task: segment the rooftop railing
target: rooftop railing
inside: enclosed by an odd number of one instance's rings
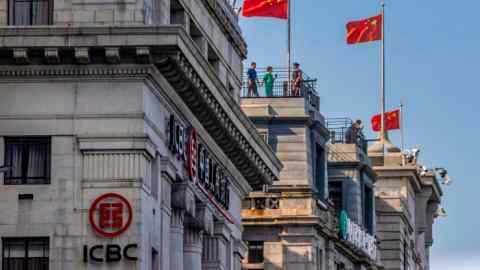
[[[257,68],[258,82],[256,82],[257,94],[249,90],[249,84],[248,77],[245,70],[243,81],[241,96],[243,98],[252,98],[293,97],[310,97],[313,95],[317,96],[316,87],[317,80],[311,78],[303,72],[302,79],[296,87],[292,81],[289,88],[288,70],[285,68],[273,68],[273,74],[274,78],[273,87],[271,93],[267,93],[263,79],[266,72],[266,68]],[[293,81],[293,73],[292,75],[292,79]]]
[[[355,144],[359,147],[366,153],[367,151],[367,141],[364,134],[361,130],[356,133],[356,137],[355,135],[353,139],[351,136],[347,136],[347,132],[354,122],[348,118],[328,118],[326,121],[327,127],[330,133],[331,142],[335,144],[335,143],[342,144]]]

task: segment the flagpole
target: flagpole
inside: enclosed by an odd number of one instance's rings
[[[385,35],[385,5],[384,0],[381,0],[381,16],[382,20],[381,25],[381,35],[380,58],[380,119],[381,129],[380,127],[379,137],[378,141],[369,148],[369,152],[374,153],[380,153],[384,155],[388,152],[400,152],[401,150],[390,142],[389,140],[387,131],[385,127],[386,96],[385,91],[386,86],[385,81],[386,71],[385,58],[385,42],[386,44]]]
[[[292,8],[291,1],[293,0],[287,0],[288,11],[287,14],[287,62],[288,82],[288,89],[287,91],[288,95],[291,95],[291,90],[292,92],[291,86],[292,76],[291,72],[292,62],[292,35],[291,22]]]
[[[404,105],[402,101],[401,100],[400,107],[400,119],[401,137],[401,141],[402,153],[404,153],[405,149],[404,132],[404,108],[403,110]]]
[[[385,25],[385,4],[383,0],[381,2],[382,27],[381,28],[381,46],[380,50],[381,64],[381,80],[380,84],[381,110],[381,126],[380,141],[385,142],[388,138],[385,129],[385,107],[386,109],[385,100],[385,44],[385,29],[384,31]],[[385,153],[385,145],[386,144],[382,143],[382,153]]]

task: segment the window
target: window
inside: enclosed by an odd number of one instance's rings
[[[6,173],[4,183],[7,185],[44,184],[49,184],[50,180],[50,137],[22,137],[8,138],[5,138],[5,165],[11,167],[11,170]]]
[[[334,208],[339,214],[342,209],[343,205],[343,181],[331,181],[333,182],[329,182],[329,197],[332,201],[334,205]]]
[[[170,10],[170,23],[173,24],[177,24],[185,26],[186,25],[187,17],[185,10],[182,5],[178,0],[173,0],[171,1]]]
[[[194,42],[197,46],[200,51],[201,51],[202,55],[204,55],[205,49],[206,41],[202,34],[200,29],[197,26],[193,20],[190,20],[190,36]]]
[[[152,254],[151,269],[154,270],[159,269],[160,265],[159,262],[159,258],[158,254],[159,255],[158,251],[154,248],[152,248],[152,252],[151,256]]]
[[[261,241],[251,241],[249,242],[248,243],[248,259],[249,263],[263,263],[264,259],[263,248],[263,242]]]
[[[159,185],[160,181],[159,172],[159,163],[158,165],[159,160],[155,157],[156,158],[151,161],[152,163],[151,183],[151,192],[152,196],[156,199],[158,199]]]
[[[9,0],[9,6],[8,4],[9,14],[9,25],[46,25],[51,24],[52,19],[53,1],[51,0]]]
[[[268,131],[259,131],[259,134],[260,136],[264,141],[265,142],[268,144],[269,144],[269,136]]]
[[[341,262],[337,262],[335,263],[336,265],[336,270],[345,270],[345,264]]]
[[[218,73],[220,69],[220,59],[218,55],[216,53],[212,46],[208,45],[208,61],[209,63],[216,73]]]
[[[373,202],[374,198],[373,197],[373,189],[366,185],[364,185],[364,226],[368,233],[373,234],[373,213],[374,215]]]
[[[314,183],[320,197],[320,199],[325,199],[325,154],[324,149],[318,144],[314,144],[316,145],[315,158],[315,178]]]
[[[46,238],[3,238],[2,241],[3,248],[2,263],[2,270],[49,270],[49,237]]]

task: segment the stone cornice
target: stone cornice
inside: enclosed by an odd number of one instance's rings
[[[276,180],[282,165],[278,159],[256,132],[255,128],[213,72],[209,69],[199,68],[208,64],[205,59],[195,53],[193,42],[182,27],[174,26],[126,26],[104,27],[68,27],[49,26],[45,27],[0,27],[0,53],[4,56],[0,64],[0,78],[7,80],[15,78],[44,77],[51,79],[58,77],[77,77],[86,76],[92,79],[104,76],[121,78],[142,76],[149,77],[157,68],[178,93],[207,130],[251,185],[258,187]]]
[[[85,135],[77,137],[78,142],[80,151],[107,151],[134,150],[140,150],[144,151],[149,154],[151,158],[155,156],[156,153],[155,146],[151,140],[147,136],[129,137],[121,137],[105,136],[101,137],[95,136],[94,137]]]
[[[435,176],[436,175],[430,174],[429,175],[422,177],[421,177],[423,189],[427,188],[431,188],[433,192],[432,193],[432,198],[431,198],[433,201],[440,202],[443,195],[443,193],[442,189],[439,184]]]
[[[156,60],[156,64],[161,73],[169,82],[197,116],[197,118],[202,119],[202,123],[207,130],[239,169],[253,186],[259,187],[263,184],[270,184],[278,178],[275,173],[269,169],[263,161],[263,157],[254,150],[252,144],[262,147],[265,151],[263,153],[274,155],[271,151],[258,135],[255,128],[251,122],[240,111],[236,115],[240,118],[245,117],[245,119],[239,119],[245,124],[243,132],[229,116],[228,109],[224,107],[220,104],[215,96],[207,87],[200,77],[195,71],[184,55],[177,51],[166,54],[162,57]],[[238,105],[230,103],[232,110],[239,109]],[[273,158],[273,160],[279,162],[277,158]],[[222,128],[219,128],[219,122]],[[244,132],[245,129],[250,132]]]

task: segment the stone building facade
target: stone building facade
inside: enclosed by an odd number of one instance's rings
[[[326,119],[319,112],[319,100],[311,79],[305,77],[299,95],[289,90],[288,83],[281,80],[287,76],[280,75],[269,97],[260,90],[260,96],[250,96],[244,90],[241,106],[284,165],[279,181],[255,190],[244,200],[242,216],[245,229],[243,237],[248,247],[248,254],[243,263],[245,269],[285,270],[296,269],[355,270],[359,269],[418,270],[429,270],[430,250],[433,243],[432,229],[435,218],[442,214],[440,205],[443,194],[439,182],[440,177],[438,169],[428,169],[417,162],[417,156],[407,152],[403,153],[389,141],[379,140],[369,148],[361,131],[352,139],[348,134],[353,126],[351,120],[342,118]]]
[[[388,152],[384,154],[373,151],[369,153],[372,160],[377,177],[377,184],[375,189],[377,213],[377,234],[379,242],[379,250],[381,254],[382,264],[386,269],[407,270],[407,269],[424,270],[430,270],[430,249],[433,243],[433,236],[432,232],[434,220],[438,217],[438,212],[443,194],[438,179],[438,175],[435,169],[428,169],[417,162],[416,157],[410,157],[398,152]]]
[[[287,270],[299,269],[318,270],[343,269],[347,270],[366,269],[380,269],[377,258],[376,245],[373,235],[369,239],[370,246],[367,251],[364,240],[340,237],[340,211],[336,211],[329,194],[329,187],[332,182],[341,182],[351,181],[350,189],[341,197],[349,204],[345,206],[348,212],[344,229],[348,228],[357,235],[367,235],[363,227],[363,185],[373,186],[374,174],[365,151],[358,148],[356,144],[331,144],[325,119],[319,110],[319,98],[316,93],[314,80],[305,78],[298,95],[288,89],[288,83],[278,79],[273,90],[273,96],[250,97],[245,95],[241,102],[243,109],[284,165],[279,181],[251,192],[248,198],[244,200],[242,215],[244,228],[243,238],[248,245],[248,254],[243,263],[244,269]],[[360,183],[360,172],[366,172],[373,179],[366,179]],[[368,216],[374,218],[375,213],[372,205]],[[348,153],[352,148],[354,153]],[[374,201],[371,195],[370,202]]]
[[[250,192],[276,180],[282,165],[239,107],[242,65],[246,50],[235,15],[226,1],[148,0],[109,1],[45,0],[37,1],[1,0],[0,6],[0,165],[7,166],[8,171],[0,174],[0,230],[2,262],[0,269],[157,269],[194,270],[207,269],[239,270],[247,247],[242,243],[241,202]]]

